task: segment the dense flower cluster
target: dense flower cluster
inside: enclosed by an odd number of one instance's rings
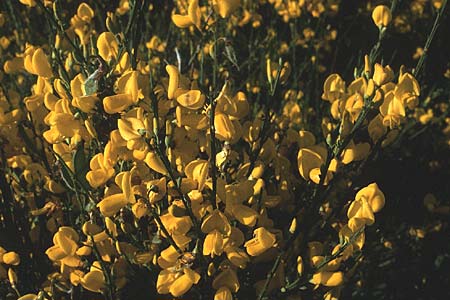
[[[136,270],[144,269],[151,273],[147,283],[159,294],[187,300],[202,292],[217,300],[229,300],[250,287],[258,299],[299,298],[301,285],[307,285],[326,299],[337,299],[344,283],[354,272],[367,235],[364,231],[375,222],[375,215],[385,206],[385,196],[376,183],[353,187],[349,167],[359,167],[375,151],[388,146],[396,139],[405,123],[415,119],[426,124],[434,115],[418,105],[421,91],[414,72],[403,67],[397,72],[376,57],[375,51],[365,56],[363,66],[356,66],[355,77],[348,85],[339,73],[328,75],[318,96],[325,101],[308,107],[297,65],[282,58],[295,47],[317,51],[307,62],[323,73],[326,67],[315,63],[329,48],[337,33],[332,28],[321,34],[308,27],[296,33],[295,39],[257,57],[250,53],[245,63],[233,43],[247,30],[267,29],[267,41],[255,53],[276,41],[274,27],[269,28],[261,10],[272,10],[280,20],[293,26],[301,19],[315,20],[338,13],[339,1],[304,0],[300,1],[179,0],[170,12],[170,30],[151,23],[160,8],[145,1],[122,0],[109,12],[100,11],[101,4],[70,2],[74,9],[64,9],[59,1],[19,0],[23,5],[47,18],[52,40],[47,44],[22,40],[23,31],[14,31],[18,51],[3,61],[1,77],[12,84],[0,84],[0,135],[5,178],[11,185],[12,201],[25,210],[31,242],[37,245],[44,236],[52,236],[41,243],[53,270],[33,293],[22,295],[17,283],[23,280],[16,271],[21,259],[17,253],[0,248],[0,278],[7,278],[20,299],[57,299],[58,294],[76,291],[100,293],[107,299],[113,299],[132,282]],[[398,27],[398,20],[387,6],[376,6],[371,16],[380,33],[380,42],[391,21]],[[252,72],[252,64],[259,67],[242,82],[235,82],[233,73]],[[139,30],[145,24],[156,29],[145,36]],[[330,228],[334,234],[321,232],[322,227]],[[432,1],[437,10],[442,1]],[[3,12],[0,16],[0,27],[5,21]],[[8,15],[8,22],[18,21]],[[318,121],[318,128],[308,124]]]

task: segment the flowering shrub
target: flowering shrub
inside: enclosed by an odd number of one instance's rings
[[[439,124],[449,133],[448,103],[429,104],[443,93],[425,96],[420,79],[428,50],[444,14],[447,1],[431,1],[432,11],[420,6],[423,1],[414,1],[410,9],[434,23],[424,48],[417,48],[417,66],[394,66],[388,63],[391,54],[383,52],[383,44],[392,32],[409,32],[417,21],[397,8],[397,1],[383,6],[367,1],[361,11],[376,34],[366,36],[375,45],[351,62],[353,77],[326,65],[339,39],[341,1],[302,0],[298,1],[181,0],[173,2],[138,0],[105,1],[9,0],[0,5],[1,47],[0,95],[1,187],[0,223],[7,233],[0,240],[0,277],[8,299],[170,299],[302,299],[338,299],[346,283],[351,281],[364,259],[366,240],[374,240],[371,228],[389,201],[377,182],[355,183],[367,164],[408,135],[415,134],[416,125]],[[428,197],[426,209],[448,214],[448,207]]]

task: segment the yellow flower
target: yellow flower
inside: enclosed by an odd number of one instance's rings
[[[24,58],[22,57],[15,57],[11,59],[6,61],[3,66],[3,69],[6,74],[10,74],[17,73],[19,70],[24,69]]]
[[[372,13],[372,18],[376,26],[380,27],[378,28],[385,27],[390,23],[392,19],[392,15],[390,10],[387,6],[383,5],[379,5],[377,6],[376,6]]]
[[[177,27],[182,28],[186,28],[192,25],[194,25],[199,29],[197,30],[201,30],[201,13],[199,5],[198,0],[189,0],[188,13],[187,15],[183,15],[177,14],[172,15],[172,20]]]
[[[367,200],[373,211],[375,213],[379,212],[384,206],[385,204],[385,197],[382,191],[381,191],[376,183],[372,183],[370,184],[359,191],[358,192],[355,197],[355,200],[358,200],[364,198]]]
[[[298,161],[298,167],[300,175],[306,180],[311,180],[315,183],[318,184],[320,181],[321,172],[320,169],[322,165],[325,161],[327,156],[327,151],[324,146],[316,145],[315,146],[305,147],[299,150],[297,159]],[[327,184],[332,177],[332,173],[333,169],[329,168],[328,172],[325,179],[324,183]]]
[[[344,276],[342,272],[327,272],[323,271],[325,272],[319,272],[314,274],[310,282],[313,284],[319,285],[319,284],[330,287],[338,286],[342,284],[344,280]]]
[[[395,96],[394,91],[390,91],[385,95],[383,104],[380,106],[379,110],[383,118],[383,125],[392,129],[399,126],[402,121],[403,121],[406,114],[404,105],[401,100]]]
[[[109,32],[104,32],[99,35],[99,36],[97,40],[97,47],[100,57],[107,62],[109,62],[114,59],[115,60],[117,60],[118,56],[118,49],[119,47],[118,42],[113,33]]]
[[[180,79],[180,75],[178,70],[176,66],[170,65],[166,65],[166,70],[169,75],[169,81],[167,91],[167,96],[169,100],[173,99],[175,96],[175,92],[178,88]]]
[[[243,250],[234,246],[228,246],[228,244],[225,248],[225,251],[227,255],[227,259],[234,265],[239,268],[244,269],[249,261],[250,261],[250,259],[246,252]]]
[[[217,0],[213,1],[213,6],[216,11],[222,18],[226,18],[230,16],[233,12],[237,10],[240,6],[241,5],[240,0]]]
[[[36,48],[32,46],[28,46],[24,54],[24,66],[26,71],[32,74],[48,78],[52,76],[52,70],[47,57],[43,50],[40,48]]]
[[[5,253],[4,253],[2,258],[2,262],[9,265],[14,265],[16,266],[20,264],[20,259],[19,255],[15,252],[7,252]]]
[[[166,213],[160,217],[163,224],[166,228],[169,233],[173,235],[184,235],[188,233],[192,226],[192,222],[189,216],[185,216],[177,217],[172,215],[168,213]]]
[[[121,209],[126,206],[129,202],[128,200],[123,193],[121,193],[112,195],[106,197],[97,204],[97,206],[102,214],[106,217],[110,217],[114,215]]]
[[[123,111],[133,104],[137,104],[139,100],[144,98],[143,94],[142,89],[139,88],[139,84],[142,79],[138,71],[129,70],[123,74],[116,82],[116,95],[105,97],[103,100],[104,111],[110,114],[119,113]]]
[[[215,289],[219,289],[225,287],[229,289],[230,291],[235,293],[239,290],[240,286],[236,271],[230,268],[227,268],[222,271],[219,275],[217,275],[213,281],[212,286]]]
[[[222,113],[217,113],[214,118],[214,122],[216,138],[222,141],[227,141],[231,143],[237,142],[242,134],[242,129],[238,121],[231,121],[229,117]]]
[[[217,230],[214,230],[206,235],[203,246],[203,255],[207,256],[211,255],[211,258],[214,258],[214,256],[220,256],[223,252],[223,237],[221,233]]]
[[[205,100],[205,96],[198,90],[188,90],[190,91],[182,92],[176,92],[179,94],[176,99],[178,103],[184,107],[185,107],[192,110],[196,110],[203,107]]]
[[[258,219],[258,215],[256,211],[255,211],[251,208],[245,205],[241,204],[234,204],[232,205],[231,206],[231,212],[234,217],[242,224],[251,227],[255,226],[256,223]],[[229,209],[228,206],[227,209]]]
[[[347,213],[348,219],[349,217],[348,225],[351,230],[355,232],[361,227],[365,225],[371,225],[374,223],[375,219],[373,211],[366,198],[362,197],[361,198],[352,202],[348,209]]]
[[[394,92],[395,97],[400,100],[405,105],[410,109],[414,109],[418,103],[418,96],[420,96],[420,88],[418,83],[416,79],[412,75],[408,73],[403,73],[405,74],[400,75],[398,84],[396,86]]]
[[[246,242],[244,246],[245,246],[248,254],[252,256],[258,256],[274,246],[276,242],[276,236],[263,227],[260,227],[254,230],[254,238]]]
[[[80,279],[80,282],[83,287],[84,288],[92,292],[96,293],[100,293],[106,287],[105,278],[99,263],[98,262],[94,262],[90,269],[91,270]]]
[[[46,253],[50,260],[55,261],[60,261],[61,263],[70,267],[78,267],[82,264],[81,260],[76,253],[78,248],[79,235],[72,227],[63,226],[58,229],[53,238],[54,246],[47,249],[45,253]]]
[[[201,230],[205,233],[209,233],[215,230],[217,230],[223,234],[227,235],[230,234],[231,230],[231,226],[227,218],[222,212],[217,209],[216,209],[204,219],[201,226]]]
[[[19,2],[30,7],[32,7],[36,6],[36,1],[34,0],[19,0]]]
[[[92,21],[91,20],[94,16],[94,12],[92,8],[86,3],[82,2],[78,7],[77,12],[78,17],[80,17],[83,21],[88,22]]]
[[[166,177],[162,177],[162,178],[150,181],[147,184],[147,189],[149,190],[148,194],[150,203],[154,204],[159,201],[166,195],[167,189],[167,181]]]
[[[384,67],[377,63],[374,66],[373,80],[377,86],[381,86],[393,80],[394,78],[394,73],[390,66],[388,65]]]
[[[163,162],[154,151],[149,151],[146,156],[144,160],[144,161],[148,167],[157,172],[161,174],[166,175],[168,174],[168,172]]]
[[[233,296],[229,288],[225,287],[220,287],[216,292],[214,298],[214,300],[233,300]]]
[[[376,117],[371,120],[368,126],[368,130],[370,138],[375,142],[376,142],[387,133],[387,129],[383,124],[383,118],[379,113]]]
[[[337,74],[330,74],[324,83],[323,90],[322,99],[330,102],[331,103],[341,98],[345,95],[345,83],[341,77]]]
[[[98,153],[91,159],[90,164],[90,171],[86,174],[86,178],[89,183],[92,187],[97,188],[101,186],[107,182],[114,174],[114,170],[112,166],[103,153]]]
[[[368,143],[364,143],[354,144],[353,140],[352,140],[345,149],[342,154],[342,161],[344,164],[348,164],[354,161],[360,161],[364,159],[369,155],[370,149],[370,144]]]
[[[207,161],[205,160],[196,160],[191,162],[185,167],[185,173],[187,177],[188,178],[194,180],[198,183],[198,185],[197,190],[202,191],[205,185],[209,169],[209,165]]]

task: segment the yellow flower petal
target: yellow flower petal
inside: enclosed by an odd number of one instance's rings
[[[20,259],[19,255],[15,252],[8,252],[4,254],[3,255],[3,263],[10,265],[19,265],[20,263]]]
[[[109,114],[112,114],[121,112],[128,108],[129,106],[133,104],[132,98],[131,95],[127,94],[120,94],[116,95],[110,96],[104,98],[103,101],[104,110]]]
[[[381,27],[385,27],[391,22],[392,16],[390,9],[387,6],[383,5],[379,5],[373,10],[372,14],[372,18],[376,26]]]
[[[98,270],[92,270],[85,275],[83,277],[80,281],[81,285],[86,289],[92,292],[99,293],[105,288],[105,279],[102,271]]]
[[[147,165],[148,167],[157,172],[164,175],[168,175],[167,170],[163,162],[162,161],[155,152],[151,151],[147,153],[147,154],[144,161]]]
[[[99,36],[97,40],[97,46],[99,54],[106,62],[110,62],[113,59],[117,59],[119,45],[118,47],[118,42],[113,33],[109,32],[104,32],[99,35]]]
[[[94,17],[94,12],[92,8],[87,4],[83,2],[78,6],[77,13],[78,17],[80,17],[83,21],[88,22]]]
[[[239,8],[241,0],[218,0],[216,1],[217,9],[219,14],[222,18],[226,18],[230,16],[235,10]]]
[[[38,48],[34,53],[32,59],[32,64],[34,72],[36,75],[48,78],[52,76],[52,70],[47,58],[46,54],[44,52],[41,48]]]
[[[320,272],[315,274],[314,274],[310,282],[317,285],[319,284],[330,287],[338,286],[342,284],[344,280],[344,276],[342,272]]]
[[[222,234],[218,231],[214,230],[206,235],[203,246],[203,255],[207,256],[211,255],[212,259],[215,256],[219,256],[222,254],[223,250],[223,238]]]
[[[186,28],[192,25],[193,25],[193,23],[190,17],[187,15],[186,15],[175,14],[171,17],[173,22],[177,27],[182,28]]]
[[[59,246],[62,250],[67,256],[71,256],[74,255],[78,247],[78,245],[71,239],[62,232],[58,231],[55,235],[54,237],[55,245]]]
[[[176,91],[178,87],[180,78],[179,79],[180,75],[178,70],[177,67],[176,67],[172,65],[167,65],[166,68],[166,70],[169,75],[169,79],[167,95],[169,100],[173,99]]]
[[[116,194],[106,197],[97,204],[97,207],[99,207],[101,213],[106,217],[110,217],[117,213],[119,210],[127,205],[128,201],[123,193],[119,193],[121,194]]]
[[[201,30],[201,12],[199,6],[199,0],[190,0],[188,8],[188,15],[192,22],[198,29],[199,30]]]
[[[177,97],[177,102],[184,107],[188,108],[189,109],[195,110],[203,107],[205,100],[205,96],[198,90],[190,90],[184,93],[183,93]]]

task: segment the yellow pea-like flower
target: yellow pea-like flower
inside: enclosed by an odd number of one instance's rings
[[[184,274],[177,278],[171,285],[169,289],[170,294],[175,297],[179,297],[186,293],[192,286],[193,285],[198,283],[201,277],[198,273],[189,268],[184,268],[186,269],[183,269]]]
[[[235,204],[234,206],[233,204],[231,211],[234,217],[242,224],[251,227],[255,226],[256,223],[258,218],[258,214],[251,208],[247,206],[240,204]]]
[[[54,241],[55,245],[59,246],[62,251],[67,255],[65,256],[70,256],[74,255],[78,247],[78,246],[75,241],[74,241],[67,235],[62,231],[58,231],[54,236]]]
[[[190,17],[187,15],[186,15],[175,14],[171,17],[173,22],[177,27],[182,28],[186,28],[192,25],[193,25],[193,23]]]
[[[46,250],[45,254],[47,255],[49,259],[56,262],[57,261],[59,261],[65,257],[66,257],[66,254],[59,246],[55,245]]]
[[[115,181],[118,186],[121,187],[123,193],[128,202],[132,204],[136,202],[135,196],[133,192],[132,193],[131,177],[131,173],[130,171],[126,171],[124,172],[120,172],[120,173],[116,175]]]
[[[10,265],[19,265],[20,263],[20,259],[19,255],[15,252],[6,252],[3,256],[2,261],[3,259],[3,263]]]
[[[304,266],[303,258],[300,256],[298,256],[297,259],[297,271],[300,276],[303,274]]]
[[[274,246],[276,242],[276,236],[263,227],[260,227],[254,230],[254,237],[250,240],[245,243],[245,247],[247,252],[250,256],[258,256]]]
[[[228,288],[224,286],[224,287],[219,288],[216,292],[214,296],[214,300],[233,300],[233,296],[229,288]]]
[[[239,248],[232,246],[225,245],[225,251],[227,255],[227,259],[234,265],[242,269],[246,269],[245,268],[250,259],[246,252],[243,250]]]
[[[11,285],[14,286],[15,286],[18,281],[18,277],[15,271],[11,268],[9,268],[8,271],[8,279]]]
[[[186,165],[185,170],[186,176],[190,179],[192,179],[198,182],[198,191],[202,191],[205,185],[205,184],[209,169],[209,165],[207,161],[205,160],[195,160]]]
[[[94,16],[94,12],[93,10],[87,3],[83,2],[78,7],[77,12],[77,16],[81,18],[82,20],[89,23]]]
[[[392,19],[392,15],[390,10],[387,6],[383,5],[376,6],[372,13],[372,18],[376,26],[381,27],[385,27],[390,23]]]
[[[341,77],[337,74],[332,74],[325,80],[324,84],[323,89],[322,99],[330,102],[331,103],[339,99],[345,95],[345,83]]]
[[[106,62],[110,62],[113,58],[115,61],[118,57],[118,49],[119,47],[118,42],[113,33],[109,32],[104,32],[99,35],[99,36],[97,40],[97,47],[99,54]]]
[[[355,144],[352,140],[347,147],[345,149],[342,154],[342,158],[341,160],[344,164],[348,164],[354,161],[360,161],[364,159],[369,154],[370,150],[370,144],[366,143],[363,143]]]
[[[173,99],[175,94],[175,92],[178,88],[180,79],[180,75],[177,67],[176,67],[172,65],[166,65],[166,70],[169,75],[169,79],[167,95],[169,100]]]
[[[216,138],[223,141],[230,141],[234,139],[236,135],[236,129],[235,125],[230,119],[228,116],[222,113],[219,113],[215,115],[214,121]]]
[[[297,160],[298,158],[298,167],[300,175],[306,180],[307,180],[311,179],[309,175],[312,169],[316,168],[320,168],[324,161],[324,159],[319,152],[315,151],[317,148],[315,149],[311,147],[304,147],[299,150]]]
[[[138,219],[139,219],[148,214],[149,212],[148,208],[146,204],[143,200],[139,199],[137,202],[132,205],[132,211],[134,216]]]
[[[119,113],[123,111],[131,105],[133,104],[132,98],[131,95],[127,94],[117,94],[119,95],[114,95],[106,97],[103,100],[103,106],[105,111],[109,114]]]
[[[371,225],[374,223],[375,219],[373,211],[366,198],[361,198],[352,202],[348,208],[347,215],[349,219],[348,225],[352,231],[356,232],[361,226],[366,225]]]
[[[226,18],[228,17],[235,11],[239,8],[241,4],[241,0],[216,0],[215,8],[218,12],[219,14],[222,18]]]
[[[394,90],[394,94],[396,98],[401,99],[402,103],[410,109],[414,109],[418,104],[418,96],[420,96],[420,88],[419,84],[415,78],[409,73],[404,73],[399,76],[399,81],[397,85]]]
[[[325,272],[319,272],[314,274],[310,282],[313,284],[320,285],[318,284],[330,287],[338,286],[342,284],[344,280],[344,276],[343,272],[329,272],[323,271]]]
[[[199,5],[198,0],[190,0],[189,3],[188,8],[187,15],[183,15],[177,14],[172,15],[172,20],[177,27],[182,28],[186,28],[192,25],[195,25],[200,31],[201,29],[201,11]]]
[[[15,57],[11,59],[6,61],[4,64],[3,69],[4,70],[6,74],[11,74],[15,73],[24,68],[24,58],[22,57]]]
[[[41,48],[37,48],[32,54],[25,57],[25,69],[29,72],[33,74],[47,78],[48,78],[52,76],[52,70],[47,57],[43,50]]]
[[[373,80],[374,82],[377,86],[381,86],[393,80],[394,78],[394,73],[390,66],[388,65],[384,67],[377,63],[374,66]]]
[[[19,0],[19,2],[30,7],[32,7],[36,6],[36,1],[34,0]]]
[[[222,212],[217,209],[216,209],[204,219],[201,226],[201,230],[205,233],[209,233],[215,230],[217,230],[223,234],[229,234],[231,231],[231,226],[227,218]]]
[[[199,0],[190,0],[188,8],[188,15],[192,22],[197,28],[197,29],[201,31],[201,13],[199,5]]]
[[[214,230],[206,235],[203,246],[203,255],[206,256],[210,256],[214,259],[214,256],[220,256],[223,252],[223,237],[221,233],[217,230]]]
[[[110,217],[116,214],[117,212],[128,204],[128,200],[123,193],[118,193],[120,194],[116,194],[109,196],[106,197],[97,204],[97,206],[102,214],[106,217]]]
[[[385,204],[385,197],[383,192],[381,191],[376,183],[372,183],[370,184],[359,191],[358,192],[355,197],[355,200],[358,200],[364,198],[367,200],[373,211],[375,213],[379,212],[384,206]]]
[[[240,286],[236,271],[231,268],[227,268],[217,275],[213,281],[212,286],[213,288],[218,290],[222,287],[226,287],[227,288],[232,292],[236,293],[239,290]]]
[[[176,99],[178,103],[184,107],[189,108],[187,109],[196,110],[202,108],[205,102],[205,95],[204,95],[198,90],[190,90],[186,92],[179,95]]]
[[[95,293],[99,293],[104,289],[106,285],[105,282],[105,278],[102,271],[97,269],[91,268],[91,271],[86,274],[81,278],[80,282],[83,287],[88,290]]]
[[[168,174],[167,168],[165,166],[163,162],[158,156],[155,152],[151,151],[149,152],[148,152],[144,160],[148,167],[157,172],[161,174],[166,175]]]

